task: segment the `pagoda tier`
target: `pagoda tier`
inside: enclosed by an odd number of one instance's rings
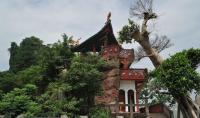
[[[107,22],[106,22],[105,26],[97,33],[89,38],[79,45],[73,48],[72,51],[77,52],[98,52],[102,51],[102,46],[112,45],[115,44],[113,45],[118,45],[118,43],[113,33],[113,31],[112,26],[110,21],[109,21]]]
[[[145,69],[130,69],[130,66],[133,62],[135,57],[134,54],[134,50],[132,49],[123,49],[114,36],[112,26],[110,21],[110,19],[100,31],[77,46],[72,49],[75,52],[99,52],[98,54],[106,61],[109,63],[107,64],[115,62],[116,66],[115,66],[109,70],[106,70],[104,78],[102,83],[103,85],[102,86],[104,93],[103,95],[95,97],[95,102],[98,104],[106,104],[106,105],[115,103],[130,104],[130,101],[135,104],[137,105],[133,108],[134,112],[139,112],[139,98],[141,89],[147,76],[147,70]],[[120,111],[121,110],[125,112],[129,112],[130,111],[130,107],[126,106],[128,107],[120,107]]]

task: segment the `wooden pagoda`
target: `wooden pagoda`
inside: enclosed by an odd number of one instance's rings
[[[118,110],[122,112],[130,112],[131,108],[134,112],[139,112],[139,98],[142,86],[147,76],[147,69],[130,68],[130,65],[133,63],[134,59],[134,50],[132,49],[123,49],[116,39],[113,32],[112,25],[110,20],[108,20],[102,29],[94,35],[89,38],[79,45],[75,46],[73,49],[74,52],[94,52],[100,54],[103,59],[109,63],[110,62],[114,62],[117,66],[108,71],[105,72],[106,77],[103,81],[103,85],[104,94],[101,96],[96,96],[95,100],[97,104],[104,104],[106,105],[119,103],[120,105]],[[126,106],[125,104],[129,104],[131,103],[135,104],[134,105],[132,109],[130,106]]]

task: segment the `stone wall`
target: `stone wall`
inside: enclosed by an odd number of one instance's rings
[[[113,67],[103,73],[105,74],[102,86],[103,90],[103,95],[99,96],[96,96],[95,99],[96,104],[114,104],[116,101],[118,97],[118,93],[120,78],[119,61],[120,60],[114,60],[116,61],[111,60],[113,61],[108,62],[109,66]]]

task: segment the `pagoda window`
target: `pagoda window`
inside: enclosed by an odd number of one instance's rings
[[[119,111],[125,112],[125,105],[123,105],[123,104],[125,104],[125,91],[124,90],[119,90],[119,104],[120,104],[120,106],[119,106]],[[122,104],[122,105],[121,105]]]
[[[123,69],[124,65],[123,63],[120,63],[120,69]]]
[[[134,96],[134,91],[132,90],[128,90],[128,104],[131,104],[131,102],[133,106],[132,110],[133,108],[133,113],[135,110],[134,103],[135,105]],[[128,110],[130,113],[130,107],[129,105]]]

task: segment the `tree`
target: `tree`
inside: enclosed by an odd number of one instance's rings
[[[42,45],[42,41],[35,37],[26,38],[21,42],[19,46],[15,43],[11,43],[10,54],[10,71],[0,72],[0,113],[4,114],[8,114],[11,112],[12,117],[15,117],[20,114],[24,114],[27,116],[59,116],[62,114],[66,114],[70,116],[74,116],[75,114],[86,113],[90,107],[94,105],[94,96],[101,92],[101,85],[102,73],[105,63],[99,56],[91,55],[90,53],[86,54],[76,55],[72,52],[71,53],[69,42],[73,42],[71,38],[64,34],[63,37],[63,42],[59,41],[53,44]]]
[[[200,75],[195,70],[197,66],[200,62],[200,49],[189,49],[176,54],[172,56],[168,59],[163,62],[159,67],[152,72],[152,77],[156,77],[155,81],[160,84],[162,85],[160,86],[167,88],[169,92],[176,100],[178,102],[181,109],[181,110],[187,110],[181,112],[187,117],[191,117],[192,115],[193,114],[188,114],[187,111],[188,110],[183,108],[186,106],[190,106],[187,104],[191,104],[187,100],[185,96],[188,96],[188,92],[192,92],[192,90],[194,90],[198,92],[200,89]]]
[[[90,109],[86,106],[90,106],[89,107],[94,105],[94,96],[100,92],[101,88],[101,82],[100,80],[102,76],[101,69],[105,64],[106,63],[97,56],[87,54],[83,56],[76,55],[71,62],[72,62],[68,70],[65,70],[61,71],[60,76],[55,82],[51,82],[48,86],[46,92],[39,97],[38,96],[38,101],[42,106],[42,112],[47,114],[45,116],[51,115],[52,116],[59,116],[63,114],[65,114],[69,116],[72,116],[76,114],[83,114],[88,111],[83,111],[85,107],[88,110]]]
[[[72,90],[72,86],[66,83],[64,83],[61,81],[56,81],[58,82],[54,82],[50,83],[45,93],[38,97],[37,100],[38,103],[41,104],[42,110],[41,114],[40,112],[40,117],[43,116],[43,117],[54,116],[66,115],[71,116],[76,112],[79,110],[79,102],[73,95],[71,96],[67,96],[70,91]]]
[[[43,93],[45,89],[49,82],[54,81],[54,80],[49,79],[45,77],[44,76],[46,72],[46,68],[42,67],[39,65],[35,65],[31,66],[23,70],[18,72],[14,75],[11,77],[15,79],[14,80],[17,86],[15,87],[22,87],[27,84],[31,84],[36,85],[38,89],[37,93],[39,94]]]
[[[55,43],[46,45],[41,52],[39,56],[39,65],[46,68],[47,69],[46,74],[47,77],[50,78],[54,78],[58,77],[58,73],[65,69],[68,69],[70,67],[71,61],[74,56],[74,53],[72,52],[68,43],[69,40],[72,40],[72,36],[70,37],[69,37],[65,34],[63,34],[63,42],[59,41]]]
[[[9,72],[10,71],[3,71],[5,72],[0,72],[0,90],[4,93],[8,92],[12,90],[16,87],[17,87],[16,80],[15,82],[14,74]]]
[[[84,105],[88,106],[88,110],[93,104],[94,106],[94,96],[98,94],[101,90],[101,88],[102,82],[101,84],[102,74],[103,74],[101,69],[102,69],[105,64],[105,62],[101,59],[99,59],[100,57],[94,55],[88,54],[84,55],[75,57],[72,61],[73,62],[66,74],[65,82],[69,83],[72,87],[72,95],[76,96],[76,98],[84,100],[82,101],[82,105]]]
[[[147,28],[148,22],[153,19],[155,19],[159,16],[155,13],[154,12],[152,7],[153,5],[153,0],[136,0],[135,4],[130,8],[130,15],[138,18],[142,20],[142,24],[140,25],[137,24],[131,20],[129,20],[129,25],[125,25],[119,33],[119,38],[120,42],[122,42],[131,43],[132,41],[133,40],[139,43],[140,46],[136,52],[136,59],[139,60],[143,58],[144,57],[148,57],[156,68],[160,66],[162,64],[163,60],[159,53],[160,52],[165,49],[171,46],[172,45],[170,42],[169,38],[166,37],[168,36],[159,36],[157,35],[155,39],[151,40],[150,37],[150,33]],[[180,108],[183,112],[187,111],[184,117],[190,116],[190,118],[196,118],[197,116],[196,106],[194,104],[190,99],[188,96],[184,96],[183,95],[185,101],[182,101],[178,102],[184,106]],[[184,105],[182,104],[186,101],[190,104]]]
[[[35,102],[34,101],[35,97],[31,95],[35,94],[36,88],[37,90],[36,86],[29,84],[22,88],[23,89],[16,88],[8,93],[4,94],[0,102],[0,113],[7,114],[5,115],[10,115],[11,117],[15,117],[23,113],[25,114],[28,113],[30,115],[35,115],[41,111],[40,105]]]
[[[9,48],[10,54],[10,61],[9,59],[10,68],[9,70],[15,73],[31,66],[37,64],[38,60],[38,54],[40,53],[41,49],[43,46],[42,41],[40,39],[33,36],[23,39],[19,46],[14,42],[11,43],[11,48]]]

